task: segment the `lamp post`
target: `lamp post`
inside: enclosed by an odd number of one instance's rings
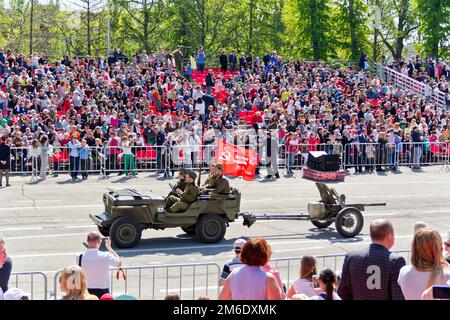
[[[109,2],[110,1],[106,0],[107,16],[107,55],[106,62],[109,57],[111,52],[111,35],[110,18],[110,11]]]

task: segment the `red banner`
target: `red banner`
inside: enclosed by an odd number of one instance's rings
[[[252,150],[243,148],[229,143],[222,140],[218,142],[218,146],[216,154],[216,158],[217,164],[222,164],[224,167],[223,174],[227,175],[236,176],[242,176],[244,180],[248,181],[252,181],[254,178],[256,168],[259,162],[259,157],[257,153]]]

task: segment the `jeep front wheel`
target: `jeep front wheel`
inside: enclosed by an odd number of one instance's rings
[[[134,247],[138,243],[141,238],[142,230],[141,226],[133,219],[129,218],[122,217],[114,221],[112,225],[110,230],[110,234],[111,238],[115,245],[122,248],[127,248]]]
[[[110,228],[108,227],[104,227],[98,226],[98,229],[101,235],[103,235],[105,237],[109,237],[110,233]]]
[[[226,226],[224,218],[218,215],[214,214],[205,214],[196,225],[196,236],[199,241],[205,243],[217,243],[223,239],[226,231]]]

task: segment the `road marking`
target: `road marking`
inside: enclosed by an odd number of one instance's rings
[[[31,236],[15,237],[3,238],[8,241],[13,240],[34,239],[43,238],[63,237],[73,236],[86,235],[86,233],[66,233],[62,234],[39,235]]]
[[[36,200],[36,202],[46,202],[53,203],[51,202],[60,203],[64,201],[62,200]],[[20,200],[16,202],[22,203],[26,203],[33,202],[32,200]]]
[[[174,247],[164,247],[143,249],[115,250],[120,254],[135,253],[168,252],[172,251],[199,250],[201,249],[212,250],[219,248],[229,248],[231,249],[233,245],[231,244],[207,245],[188,246]],[[269,242],[272,247],[283,245],[290,245],[311,243],[324,242],[330,246],[335,245],[336,241],[332,239],[330,241],[326,239],[320,240],[301,240],[279,241],[271,241],[269,238]],[[21,255],[13,256],[11,257],[22,258],[48,257],[50,256],[66,256],[79,254],[79,252],[61,252],[57,253],[49,253],[37,254]],[[369,244],[370,237],[362,237],[360,241],[356,241],[351,239],[339,239],[338,244],[342,243],[355,245],[364,244]],[[402,236],[395,236],[396,239],[408,238],[412,238],[414,235],[406,235]],[[85,232],[80,234],[70,234],[73,235],[85,235]],[[60,235],[49,235],[52,236],[62,236]],[[280,251],[274,250],[275,253]],[[8,241],[8,238],[4,239]],[[444,236],[444,233],[441,235]]]
[[[36,210],[53,209],[60,209],[81,208],[93,208],[104,207],[104,205],[103,204],[95,205],[90,204],[88,205],[69,205],[49,206],[25,206],[5,207],[1,207],[0,210],[28,210],[32,209],[33,210],[38,209]]]
[[[41,230],[44,228],[42,227],[27,227],[23,228],[0,228],[0,231],[20,231],[37,230]]]

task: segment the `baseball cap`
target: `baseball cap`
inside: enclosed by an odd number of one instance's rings
[[[237,239],[234,243],[234,250],[241,250],[245,244],[246,242],[246,240],[242,239]]]
[[[103,294],[100,298],[100,300],[114,300],[114,298],[111,294],[107,293]]]
[[[130,295],[123,294],[118,296],[114,299],[117,300],[139,300],[135,297]]]
[[[28,300],[29,294],[26,293],[22,290],[18,288],[11,288],[4,293],[3,298],[5,300]]]

